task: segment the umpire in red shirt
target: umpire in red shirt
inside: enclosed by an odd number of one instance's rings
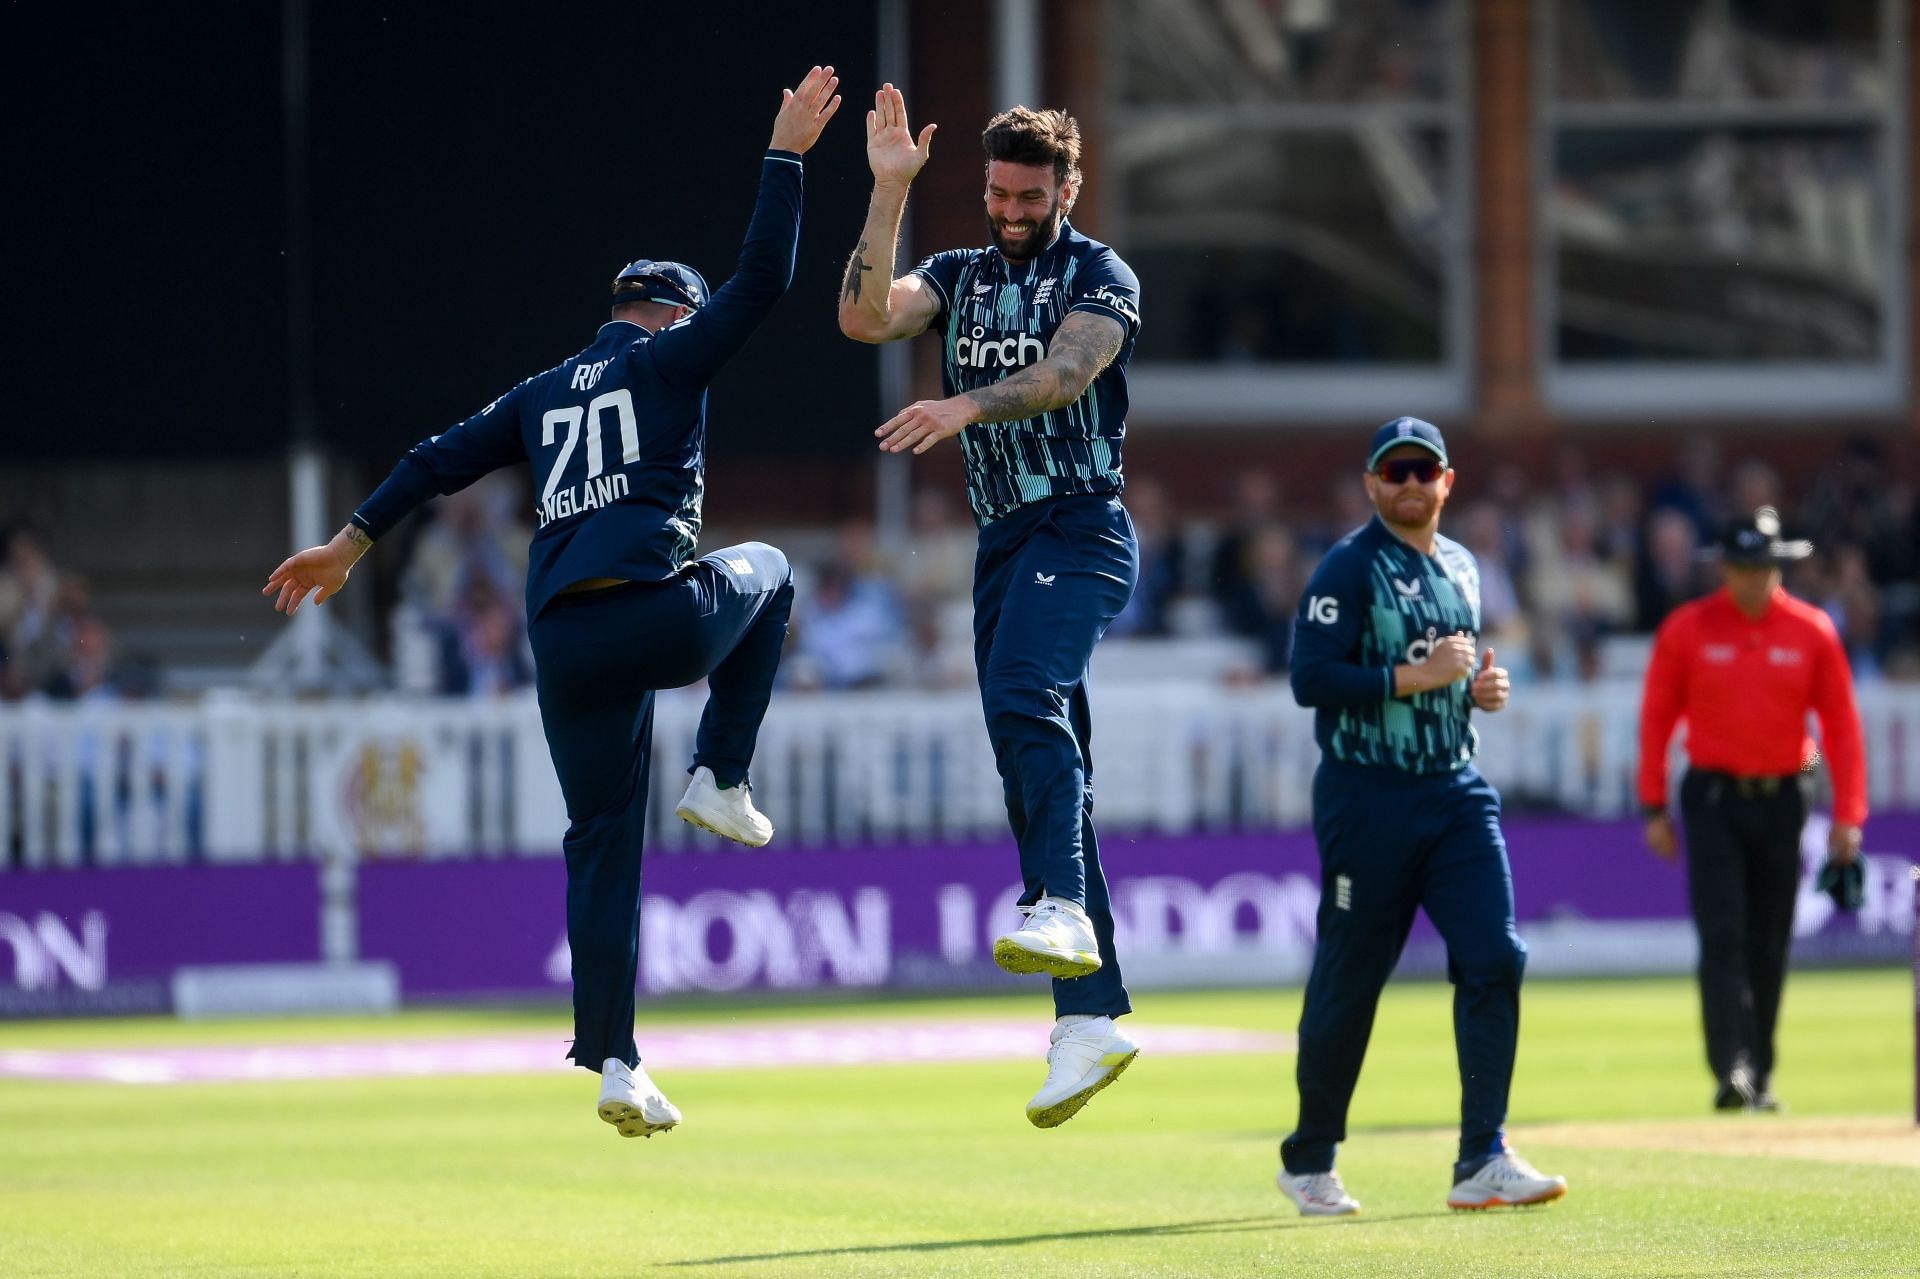
[[[1724,587],[1675,611],[1658,630],[1646,678],[1640,724],[1639,792],[1648,846],[1661,858],[1674,859],[1678,847],[1668,808],[1667,751],[1678,720],[1686,719],[1689,766],[1680,788],[1681,815],[1686,829],[1688,888],[1700,946],[1698,971],[1708,1059],[1719,1085],[1713,1105],[1722,1110],[1780,1108],[1771,1088],[1776,1023],[1784,984],[1800,870],[1800,838],[1808,808],[1810,772],[1820,756],[1807,732],[1807,710],[1817,713],[1835,798],[1828,859],[1839,866],[1856,862],[1866,810],[1863,738],[1847,660],[1832,623],[1823,611],[1784,592],[1780,565],[1811,553],[1806,541],[1782,541],[1776,511],[1761,506],[1751,519],[1729,525],[1717,550]]]

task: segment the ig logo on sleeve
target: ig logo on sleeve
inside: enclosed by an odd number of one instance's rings
[[[1309,621],[1325,625],[1334,624],[1338,618],[1338,601],[1334,597],[1324,596],[1314,596],[1307,601],[1306,616]]]

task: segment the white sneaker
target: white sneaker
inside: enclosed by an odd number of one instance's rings
[[[1521,1206],[1548,1202],[1562,1197],[1567,1191],[1566,1178],[1558,1176],[1545,1176],[1516,1154],[1503,1149],[1471,1176],[1457,1183],[1448,1195],[1447,1204],[1452,1209],[1482,1209],[1503,1206]]]
[[[1294,1174],[1283,1169],[1276,1175],[1276,1185],[1281,1192],[1297,1206],[1301,1215],[1339,1216],[1357,1214],[1362,1205],[1348,1193],[1337,1171]]]
[[[1021,928],[996,938],[992,955],[999,968],[1013,974],[1045,973],[1063,979],[1082,977],[1097,971],[1102,964],[1091,922],[1083,908],[1072,901],[1043,896],[1034,905],[1019,907],[1027,918]]]
[[[749,786],[745,783],[726,789],[719,788],[710,769],[702,765],[693,770],[690,783],[676,810],[676,815],[686,822],[749,847],[763,847],[770,841],[775,829],[768,819],[756,809],[751,799]]]
[[[1026,1116],[1037,1128],[1059,1127],[1083,1108],[1093,1095],[1113,1082],[1138,1056],[1139,1048],[1109,1017],[1103,1016],[1069,1026],[1055,1025],[1048,1054],[1049,1074],[1044,1084],[1027,1105]]]
[[[629,1067],[618,1058],[607,1058],[603,1064],[598,1114],[601,1119],[615,1126],[623,1137],[651,1137],[654,1133],[671,1129],[681,1123],[682,1115],[678,1108],[672,1105],[642,1067]]]

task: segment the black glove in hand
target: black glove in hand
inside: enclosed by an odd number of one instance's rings
[[[1862,907],[1864,900],[1864,864],[1861,858],[1844,865],[1830,861],[1820,870],[1815,888],[1828,894],[1838,909],[1844,911],[1857,911]]]

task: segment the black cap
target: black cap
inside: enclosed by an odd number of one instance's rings
[[[1726,525],[1718,544],[1705,552],[1708,558],[1716,558],[1726,564],[1741,567],[1764,567],[1803,559],[1812,553],[1813,547],[1809,540],[1781,540],[1779,515],[1773,506],[1761,506],[1749,518],[1732,521]]]
[[[1383,454],[1402,444],[1410,444],[1422,447],[1433,453],[1443,465],[1448,465],[1448,455],[1443,437],[1439,429],[1431,423],[1417,418],[1402,416],[1384,424],[1375,431],[1370,445],[1365,469],[1371,471],[1377,466]]]
[[[626,266],[615,278],[612,285],[614,304],[649,301],[698,309],[708,300],[709,294],[704,279],[690,267],[672,261],[641,259]]]

